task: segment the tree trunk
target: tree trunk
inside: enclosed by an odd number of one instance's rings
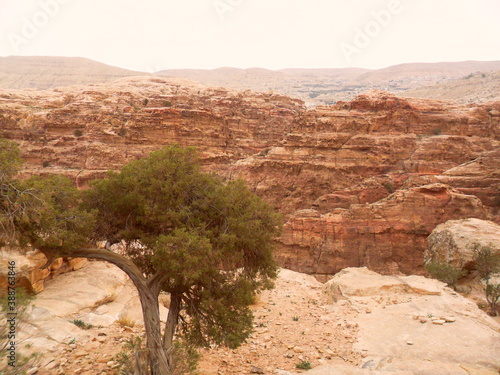
[[[182,299],[182,295],[177,293],[172,293],[171,296],[170,305],[163,338],[163,348],[166,350],[170,365],[172,362],[173,339],[178,322],[181,308]]]
[[[131,261],[127,258],[119,254],[107,250],[95,249],[75,249],[59,256],[83,257],[84,258],[104,260],[117,266],[129,276],[137,289],[141,304],[145,327],[146,334],[149,364],[150,369],[144,369],[143,375],[167,375],[171,374],[171,368],[169,364],[166,352],[162,344],[158,298],[148,286],[148,282],[138,267]],[[48,258],[50,254],[46,254]]]

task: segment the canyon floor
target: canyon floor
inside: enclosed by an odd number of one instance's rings
[[[296,364],[309,362],[312,368],[307,374],[362,374],[366,373],[413,374],[498,374],[500,367],[500,322],[489,317],[472,302],[436,281],[419,276],[382,276],[365,268],[352,268],[342,271],[325,285],[310,276],[283,269],[281,270],[274,289],[263,292],[252,309],[255,315],[255,331],[245,344],[236,350],[214,349],[202,350],[198,368],[200,375],[249,374],[253,373],[290,375],[305,372],[296,368]],[[116,356],[131,337],[142,334],[140,307],[134,289],[123,273],[113,266],[100,262],[89,262],[79,270],[64,274],[46,283],[46,287],[29,306],[27,322],[22,326],[22,350],[42,352],[38,365],[27,374],[118,374]],[[87,330],[81,329],[69,321],[77,319],[94,326]],[[122,323],[131,321],[136,324],[131,328]],[[166,308],[162,306],[162,317],[166,318]]]

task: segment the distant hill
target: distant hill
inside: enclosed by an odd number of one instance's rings
[[[246,69],[222,68],[211,70],[164,70],[154,74],[163,76],[187,78],[209,86],[219,86],[242,90],[247,89],[258,91],[272,91],[282,94],[303,99],[310,106],[325,104],[333,104],[339,100],[348,101],[363,92],[374,89],[398,93],[408,90],[440,84],[472,74],[481,73],[489,74],[493,71],[500,71],[500,61],[485,62],[481,61],[466,61],[462,62],[420,63],[402,64],[376,70],[356,68],[332,69],[285,69],[276,71],[257,68]],[[433,98],[431,90],[425,90],[426,97]],[[435,98],[444,98],[439,95]]]
[[[421,87],[403,92],[404,96],[427,98],[445,100],[454,100],[460,103],[476,103],[494,101],[500,101],[500,71],[486,73],[472,73],[458,79],[450,80],[444,83]]]
[[[271,70],[259,68],[244,69],[225,67],[211,70],[197,69],[172,69],[157,72],[153,75],[188,79],[211,87],[215,86],[239,90],[270,91],[304,100],[309,107],[351,100],[356,96],[372,89],[386,91],[398,94],[435,99],[446,99],[457,100],[463,103],[499,100],[499,83],[500,61],[465,61],[463,62],[419,63],[402,64],[376,70],[357,68],[293,69]],[[148,73],[133,71],[111,66],[84,58],[54,57],[0,57],[0,89],[44,89],[71,85],[110,82],[123,77],[152,75]]]
[[[46,89],[55,87],[82,84],[110,82],[123,77],[142,75],[149,75],[148,73],[132,71],[116,67],[111,66],[88,59],[77,57],[44,57],[40,56],[32,57],[10,56],[8,57],[0,57],[0,88],[9,89],[25,89],[29,88],[38,89]]]

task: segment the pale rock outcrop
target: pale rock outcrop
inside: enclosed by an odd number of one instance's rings
[[[70,320],[81,320],[86,323],[96,326],[109,326],[114,322],[124,317],[137,325],[143,325],[141,308],[137,292],[126,274],[115,266],[105,262],[91,261],[77,271],[61,275],[47,283],[45,289],[31,302],[26,311],[27,313],[26,322],[22,324],[21,337],[27,343],[32,343],[35,350],[51,348],[63,343],[67,344],[72,338],[78,341],[90,339],[90,333],[74,325]],[[162,317],[166,317],[167,311],[164,306],[160,305]]]
[[[357,316],[350,319],[359,326],[358,339],[354,347],[364,354],[361,366],[367,371],[397,372],[401,371],[416,375],[445,374],[494,374],[500,370],[500,324],[478,308],[477,305],[446,287],[444,283],[419,276],[383,276],[364,268],[347,268],[335,275],[325,286],[325,292],[338,301],[350,303],[358,312]],[[312,373],[323,374],[333,374],[328,367],[319,367]],[[442,318],[442,324],[431,324],[431,320]],[[340,370],[339,374],[357,373]],[[428,319],[415,319],[424,316]],[[340,302],[334,304],[340,306]]]
[[[474,248],[476,243],[477,245],[489,247],[492,251],[500,253],[500,225],[491,221],[474,218],[457,220],[451,220],[441,224],[436,227],[429,236],[427,240],[427,248],[423,255],[426,263],[432,261],[450,264],[459,268],[472,268],[475,254]]]
[[[87,259],[81,258],[58,258],[54,260],[50,266],[46,268],[41,269],[47,262],[46,256],[38,250],[30,250],[15,248],[0,248],[0,290],[7,290],[7,279],[9,262],[14,262],[14,269],[16,281],[16,286],[23,288],[29,293],[38,294],[44,289],[45,282],[63,273],[80,269],[87,261]]]

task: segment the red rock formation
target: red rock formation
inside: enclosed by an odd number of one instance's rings
[[[301,101],[277,95],[209,88],[184,81],[172,81],[151,77],[120,80],[112,84],[73,87],[49,91],[0,91],[0,135],[18,141],[27,162],[27,173],[63,173],[73,177],[79,186],[84,187],[88,181],[164,145],[175,143],[197,147],[207,170],[216,172],[228,178],[242,177],[259,194],[287,216],[294,214],[287,225],[279,258],[283,265],[303,272],[331,274],[346,266],[367,265],[380,272],[408,272],[421,269],[421,246],[426,235],[440,222],[475,215],[482,218],[488,212],[471,197],[466,197],[443,186],[426,190],[418,187],[441,180],[468,194],[476,194],[490,207],[497,205],[500,183],[498,158],[500,145],[500,102],[489,105],[463,106],[421,99],[406,99],[380,92],[361,95],[352,102],[306,110]],[[388,197],[392,190],[403,189]],[[303,211],[312,207],[318,211]]]
[[[248,156],[273,145],[288,132],[294,119],[304,108],[301,101],[277,95],[248,92],[234,92],[223,89],[213,89],[185,82],[181,84],[157,78],[122,79],[111,85],[94,85],[49,91],[2,92],[0,103],[0,135],[20,142],[30,173],[64,173],[76,178],[81,186],[90,178],[102,175],[104,171],[118,168],[126,162],[145,155],[151,151],[167,144],[179,143],[185,146],[196,146],[205,162],[215,165],[224,164]]]
[[[405,190],[400,190],[384,199],[372,204],[356,204],[347,209],[336,209],[329,213],[322,215],[314,210],[304,210],[296,212],[285,225],[279,248],[277,259],[283,267],[318,275],[332,275],[344,268],[366,266],[371,269],[386,274],[401,272],[407,274],[423,272],[423,253],[426,248],[426,238],[437,225],[448,220],[467,217],[486,219],[490,218],[490,214],[477,197],[465,195],[442,184],[432,184]]]

